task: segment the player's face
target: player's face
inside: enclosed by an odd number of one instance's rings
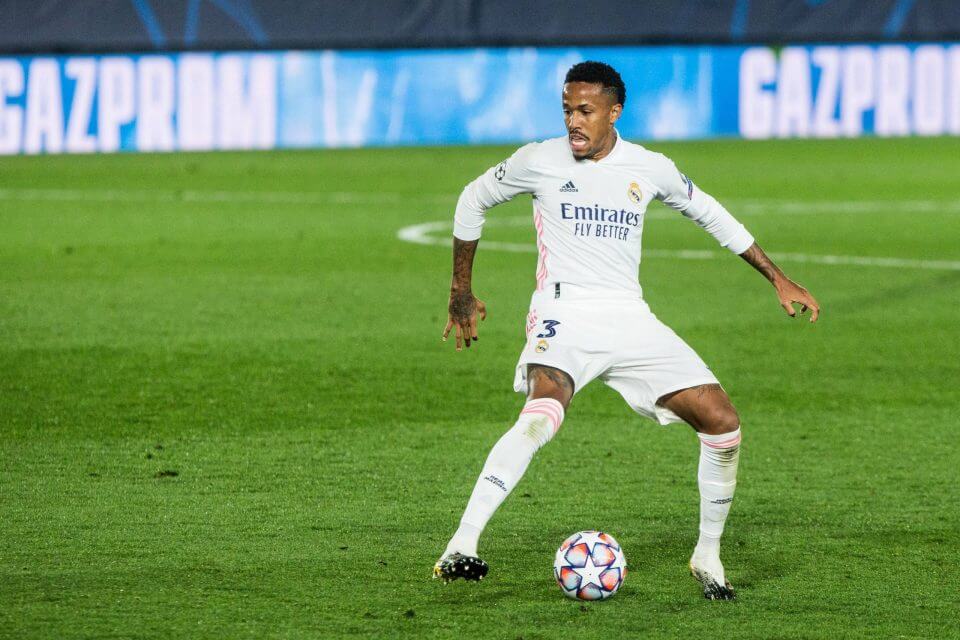
[[[622,113],[622,107],[610,93],[604,91],[600,83],[570,82],[563,86],[563,109],[570,147],[575,158],[580,159],[601,157],[607,154],[615,141],[612,137],[614,124]]]

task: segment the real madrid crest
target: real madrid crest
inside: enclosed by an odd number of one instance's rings
[[[631,182],[628,188],[628,195],[631,200],[635,203],[639,205],[642,201],[642,192],[637,182]]]
[[[545,352],[549,347],[549,345],[547,341],[541,338],[537,343],[535,348],[536,352],[541,353]]]

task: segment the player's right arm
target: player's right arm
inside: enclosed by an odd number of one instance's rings
[[[464,344],[469,348],[471,341],[478,340],[478,319],[483,320],[486,316],[485,304],[474,296],[472,289],[472,268],[487,210],[522,193],[533,193],[535,189],[535,173],[532,167],[532,157],[538,145],[531,143],[521,148],[509,158],[489,170],[465,187],[459,198],[454,218],[453,251],[453,272],[448,309],[448,320],[442,336],[444,341],[455,328],[456,347],[459,352]]]

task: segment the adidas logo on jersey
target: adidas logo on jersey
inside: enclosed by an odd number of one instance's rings
[[[578,190],[572,181],[568,181],[567,183],[560,187],[559,192],[578,192]]]

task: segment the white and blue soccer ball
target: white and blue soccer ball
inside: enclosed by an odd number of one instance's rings
[[[589,601],[606,599],[614,595],[623,583],[627,573],[626,560],[619,543],[610,535],[599,531],[582,531],[572,535],[565,540],[556,553],[554,567],[554,575],[563,593],[570,598]]]

